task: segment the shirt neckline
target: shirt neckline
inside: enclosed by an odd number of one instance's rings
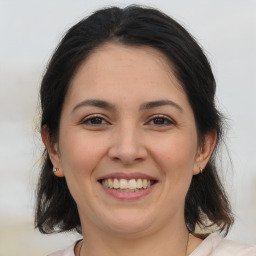
[[[203,252],[202,256],[205,255],[207,254],[205,253],[210,253],[214,247],[215,247],[220,243],[221,239],[220,235],[216,233],[213,233],[211,234],[201,242],[201,244],[188,256],[201,256],[201,255],[197,253]]]

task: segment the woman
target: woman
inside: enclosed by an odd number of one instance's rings
[[[43,233],[61,232],[75,230],[83,234],[83,239],[65,250],[57,252],[51,255],[89,256],[98,255],[148,255],[183,255],[199,256],[204,255],[255,255],[256,248],[221,239],[217,233],[208,234],[217,231],[227,234],[233,222],[233,218],[229,203],[217,173],[215,162],[217,148],[222,138],[222,119],[214,104],[215,82],[210,66],[202,50],[188,32],[171,18],[154,9],[131,6],[124,9],[114,8],[99,10],[70,29],[60,43],[49,64],[41,85],[41,98],[42,114],[41,129],[42,139],[46,147],[37,195],[36,226]]]

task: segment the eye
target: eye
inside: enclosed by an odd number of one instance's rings
[[[164,126],[173,125],[174,123],[171,119],[165,116],[159,115],[157,116],[155,116],[148,121],[147,124],[159,126]]]
[[[103,117],[96,115],[92,115],[94,116],[89,116],[82,120],[81,124],[87,125],[90,126],[100,126],[108,124],[108,123]]]

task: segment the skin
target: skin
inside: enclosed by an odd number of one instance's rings
[[[50,143],[47,127],[42,128],[42,137],[50,155],[53,165],[60,170],[54,174],[60,177],[65,176],[71,193],[77,204],[84,234],[84,244],[81,251],[81,255],[93,256],[100,255],[148,255],[185,255],[188,234],[184,220],[184,201],[193,175],[200,174],[199,167],[203,169],[210,157],[215,145],[216,136],[215,132],[205,135],[205,141],[202,147],[198,140],[194,115],[186,96],[170,65],[164,55],[158,51],[149,47],[133,47],[115,43],[109,43],[100,47],[89,56],[80,67],[72,80],[64,102],[61,116],[58,142],[54,144]],[[149,194],[135,200],[124,200],[118,199],[106,193],[98,181],[99,177],[113,173],[131,174],[135,172],[149,175],[158,180]],[[102,100],[110,104],[113,108],[104,108],[97,106],[80,104],[91,99]],[[170,101],[174,103],[144,109],[145,103],[159,100]],[[200,243],[200,239],[190,236],[187,254],[191,253]],[[76,250],[76,256],[80,248],[80,243]]]

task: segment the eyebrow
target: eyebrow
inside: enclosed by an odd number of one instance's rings
[[[73,112],[79,108],[81,107],[88,106],[94,106],[100,108],[111,110],[115,109],[115,106],[112,104],[106,101],[97,99],[88,99],[81,102],[74,107],[72,111]],[[152,101],[144,103],[140,106],[139,110],[145,110],[159,107],[167,105],[174,107],[180,111],[182,112],[183,110],[178,104],[170,100],[159,100],[155,101]]]
[[[180,111],[183,112],[183,109],[176,103],[170,100],[157,100],[159,101],[155,101],[147,102],[145,103],[140,106],[140,110],[142,110],[154,108],[167,105],[174,107]]]
[[[72,111],[73,112],[79,108],[81,107],[88,106],[94,106],[99,108],[108,109],[114,109],[115,107],[114,105],[108,102],[102,100],[94,99],[87,99],[89,100],[85,100],[81,102],[74,107]]]

